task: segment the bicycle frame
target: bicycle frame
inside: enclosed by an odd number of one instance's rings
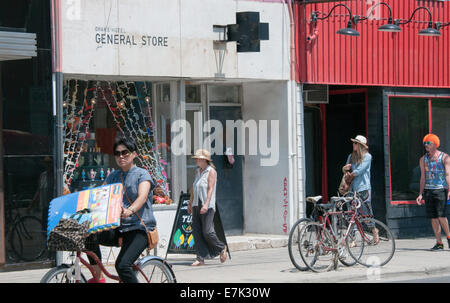
[[[98,257],[94,252],[90,251],[83,251],[85,254],[93,258],[96,263],[99,267],[102,272],[109,278],[120,282],[121,281],[119,277],[110,273],[109,272],[105,267]],[[78,260],[85,266],[88,268],[92,276],[95,277],[95,273],[94,266],[92,265],[85,259],[81,256],[82,252],[78,251],[76,255],[76,262],[77,264]],[[77,271],[77,275],[76,280],[78,283],[80,280],[79,274]],[[133,267],[135,270],[135,266],[133,263]]]
[[[350,227],[352,227],[354,222],[356,225],[358,230],[363,238],[364,242],[368,243],[371,241],[367,237],[363,229],[361,224],[358,219],[358,215],[356,211],[352,210],[346,211],[331,211],[325,212],[325,217],[321,220],[324,227],[321,233],[321,238],[320,242],[323,243],[324,235],[324,231],[327,227],[330,231],[331,229],[331,234],[336,241],[336,234],[331,223],[330,216],[335,216],[341,214],[350,214],[352,215],[348,226],[344,236],[341,243],[343,245],[345,245],[345,242],[350,232]],[[323,247],[325,251],[333,251],[338,250],[333,248]]]
[[[106,268],[95,253],[91,251],[78,251],[76,254],[76,258],[75,263],[77,267],[76,272],[76,276],[75,278],[77,283],[79,283],[81,278],[80,273],[80,267],[78,262],[80,262],[87,267],[93,277],[95,277],[95,273],[94,266],[90,264],[88,260],[87,260],[82,257],[82,252],[91,257],[92,257],[99,267],[100,270],[109,278],[116,281],[121,282],[121,280],[119,276],[111,274]],[[173,278],[175,279],[175,275],[170,265],[166,261],[161,258],[157,256],[148,255],[142,258],[138,259],[138,261],[132,265],[133,270],[139,272],[145,279],[148,284],[150,281],[146,274],[142,271],[140,265],[152,259],[156,259],[162,262],[169,269],[171,273]]]

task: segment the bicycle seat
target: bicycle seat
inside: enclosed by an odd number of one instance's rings
[[[322,198],[322,197],[320,194],[319,196],[309,197],[306,198],[306,201],[311,203],[315,204],[321,200]]]

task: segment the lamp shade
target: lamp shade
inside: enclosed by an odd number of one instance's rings
[[[341,29],[337,31],[337,34],[345,35],[350,36],[360,36],[359,32],[354,29],[350,27],[346,27],[346,28]]]
[[[383,25],[378,28],[378,31],[387,32],[401,32],[401,27],[395,24],[389,23]]]
[[[430,27],[427,28],[422,30],[417,33],[422,36],[441,36],[441,35],[440,31],[434,28]]]

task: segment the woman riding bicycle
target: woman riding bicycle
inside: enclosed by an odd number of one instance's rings
[[[349,155],[347,159],[346,164],[342,169],[345,174],[353,179],[351,186],[350,191],[358,193],[358,194],[362,201],[361,208],[361,214],[373,217],[373,213],[371,203],[371,193],[370,172],[372,157],[368,151],[367,140],[364,136],[359,135],[354,139],[350,139],[353,143],[353,149],[352,154]],[[376,244],[379,240],[379,236],[377,228],[374,226],[367,226],[372,229],[373,241]]]
[[[113,230],[109,230],[90,236],[87,240],[87,249],[92,251],[101,259],[101,253],[99,245],[110,246],[121,246],[120,252],[116,260],[115,267],[118,274],[122,282],[127,283],[139,283],[132,266],[137,259],[148,246],[148,241],[145,226],[149,229],[152,230],[156,227],[156,221],[153,213],[151,197],[155,185],[148,171],[138,167],[134,164],[134,160],[137,156],[135,142],[131,139],[120,136],[116,138],[114,146],[114,153],[116,162],[120,169],[112,172],[105,180],[105,184],[123,183],[125,194],[122,201],[121,225]],[[90,264],[94,265],[96,275],[87,283],[105,283],[105,279],[99,267],[92,258],[88,256]],[[141,222],[136,214],[144,221],[145,227]]]

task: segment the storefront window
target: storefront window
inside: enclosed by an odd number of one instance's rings
[[[155,118],[157,127],[158,141],[159,152],[161,163],[163,166],[167,175],[167,182],[171,185],[173,181],[171,172],[172,162],[170,149],[171,141],[171,105],[170,84],[166,83],[162,84],[156,84],[156,108],[155,110],[156,114]]]
[[[392,195],[391,200],[398,204],[407,203],[415,200],[419,192],[420,172],[419,161],[420,157],[424,155],[425,151],[422,142],[423,137],[430,132],[437,134],[441,140],[441,145],[440,150],[448,151],[450,136],[450,124],[448,119],[450,112],[450,99],[409,98],[395,97],[389,98],[389,110],[390,166],[391,189]]]
[[[0,14],[0,27],[21,28],[24,32],[35,33],[37,38],[37,56],[30,59],[6,61],[1,62],[1,87],[2,95],[0,100],[2,109],[1,126],[2,135],[3,171],[4,200],[0,202],[4,204],[4,226],[5,243],[0,243],[0,250],[4,244],[6,255],[6,264],[42,261],[51,258],[46,248],[46,225],[48,214],[48,206],[54,195],[53,146],[53,135],[54,131],[53,118],[51,68],[50,10],[49,1],[28,1],[21,0],[4,2]]]
[[[162,197],[169,196],[170,187],[168,164],[165,160],[168,152],[165,142],[166,133],[158,128],[159,138],[156,134],[157,126],[155,120],[155,103],[164,103],[160,108],[164,111],[164,104],[170,104],[170,101],[153,100],[152,82],[122,82],[67,80],[65,86],[64,112],[65,142],[64,152],[65,158],[64,181],[69,185],[72,192],[79,191],[102,185],[107,177],[114,169],[118,169],[113,154],[113,146],[115,137],[119,133],[132,138],[136,144],[138,156],[135,160],[136,165],[142,168],[147,169],[155,182],[163,191]],[[170,86],[168,96],[166,91],[163,99],[170,100]],[[164,199],[155,199],[153,203],[162,203]]]
[[[450,98],[448,99],[432,99],[432,132],[438,135],[440,139],[441,145],[438,149],[450,154]]]
[[[213,85],[208,85],[208,99],[210,103],[241,103],[240,100],[240,87],[238,86],[222,85],[223,86]]]
[[[186,85],[186,103],[201,103],[201,95],[200,85]]]

